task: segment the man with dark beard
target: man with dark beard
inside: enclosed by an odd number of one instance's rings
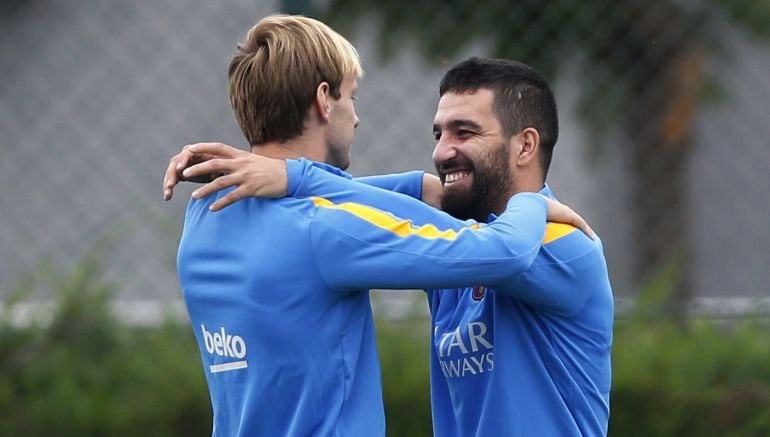
[[[610,352],[612,338],[613,298],[600,240],[592,241],[570,227],[549,223],[540,253],[516,286],[509,289],[486,289],[480,285],[453,290],[434,290],[427,292],[432,316],[431,387],[434,433],[440,436],[534,435],[583,436],[605,435],[607,431],[611,377]],[[535,192],[554,197],[545,181],[558,135],[558,121],[555,100],[545,80],[534,69],[514,61],[471,58],[450,69],[441,81],[439,102],[433,129],[437,142],[433,156],[443,186],[442,209],[459,218],[487,221],[504,211],[506,199],[519,192]]]
[[[611,376],[610,353],[612,339],[613,299],[600,239],[591,240],[572,226],[548,223],[542,245],[532,265],[513,283],[487,288],[479,284],[457,289],[427,290],[432,319],[431,388],[434,434],[438,436],[574,436],[599,436],[607,433]],[[516,193],[533,192],[554,197],[545,181],[559,131],[555,99],[545,80],[532,68],[514,61],[471,58],[449,69],[440,84],[440,99],[433,128],[437,142],[433,157],[443,188],[441,208],[458,218],[489,222],[504,210],[507,200]],[[248,195],[280,195],[288,190],[281,178],[256,178],[267,164],[264,158],[245,156],[243,152],[217,145],[193,146],[192,151],[223,157],[185,169],[185,176],[227,172],[238,189],[248,186]],[[293,197],[324,196],[324,186],[314,183],[312,175],[287,172]],[[223,188],[215,182],[195,191],[201,197]]]

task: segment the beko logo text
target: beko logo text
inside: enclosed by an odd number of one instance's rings
[[[246,354],[246,344],[241,336],[228,334],[223,326],[219,331],[209,332],[204,325],[200,325],[202,331],[205,347],[208,353],[224,357],[240,359],[244,358]],[[215,373],[224,371],[241,369],[247,367],[247,361],[242,360],[240,361],[233,361],[210,366],[211,373]]]

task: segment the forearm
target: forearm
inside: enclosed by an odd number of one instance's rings
[[[332,288],[347,289],[380,288],[454,288],[476,283],[497,283],[506,281],[518,276],[527,269],[536,256],[544,233],[546,209],[544,201],[535,195],[519,195],[512,198],[507,210],[490,226],[470,225],[458,221],[448,222],[445,216],[436,216],[432,222],[402,219],[391,213],[353,202],[337,203],[315,197],[319,210],[311,225],[312,243],[322,274]],[[444,214],[419,202],[401,197],[412,202],[407,206],[414,216],[421,216],[421,208]]]
[[[423,174],[422,192],[421,201],[436,208],[441,208],[441,201],[443,194],[443,185],[438,177],[428,173]]]
[[[354,178],[355,181],[358,182],[390,191],[403,194],[418,199],[422,197],[424,190],[424,172],[420,171],[409,171],[409,172],[361,177]]]
[[[435,208],[441,208],[441,200],[443,193],[443,186],[440,180],[437,176],[425,172],[417,171],[387,175],[371,176],[356,178],[354,180],[365,184],[408,195],[421,201]]]

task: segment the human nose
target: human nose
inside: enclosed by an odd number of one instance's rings
[[[435,147],[432,155],[434,163],[439,164],[445,162],[454,158],[457,156],[457,151],[455,147],[448,141],[440,138],[437,143]]]

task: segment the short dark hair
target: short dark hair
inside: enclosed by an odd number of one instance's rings
[[[440,84],[440,97],[447,92],[459,93],[472,92],[482,88],[491,90],[494,94],[493,110],[501,124],[504,135],[508,138],[528,127],[536,128],[540,136],[540,149],[539,160],[545,179],[552,157],[555,144],[558,138],[558,115],[554,96],[546,80],[533,68],[525,64],[511,60],[472,57],[455,65],[443,77]]]

